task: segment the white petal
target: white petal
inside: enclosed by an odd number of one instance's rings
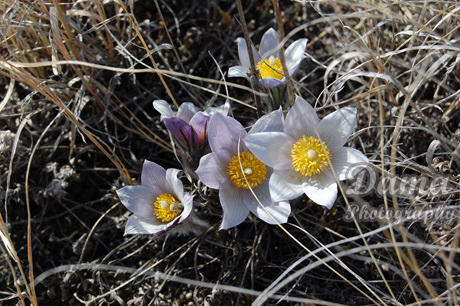
[[[337,184],[335,180],[330,173],[321,173],[323,174],[316,175],[310,178],[310,180],[303,185],[303,189],[305,193],[313,202],[331,209],[337,198],[338,190]]]
[[[356,126],[357,120],[356,121],[357,110],[353,108],[342,108],[328,115],[321,120],[317,127],[318,132],[321,140],[325,142],[332,153],[333,153],[342,148],[347,141]]]
[[[160,194],[155,192],[151,189],[147,187],[143,186],[126,186],[116,191],[116,192],[122,203],[126,208],[135,214],[145,219],[150,220],[156,219],[154,212],[153,206],[156,199]]]
[[[178,111],[177,116],[186,122],[189,123],[192,118],[198,111],[198,110],[193,103],[189,102],[185,102],[181,104]]]
[[[279,132],[262,132],[260,133],[255,133],[247,136],[244,140],[245,144],[253,154],[265,164],[276,170],[283,170],[292,168],[290,152],[294,144],[294,140],[287,134]]]
[[[227,99],[226,100],[223,106],[216,107],[216,111],[225,116],[229,115],[231,112],[231,100]]]
[[[174,113],[171,108],[169,104],[164,100],[155,100],[153,103],[154,108],[162,115],[161,118],[162,120],[163,118],[164,117],[174,117]]]
[[[337,176],[340,181],[344,180],[351,179],[356,176],[359,172],[367,166],[369,162],[368,158],[361,152],[353,148],[343,147],[331,155],[331,162],[334,170]]]
[[[316,135],[314,128],[318,123],[319,119],[316,112],[310,104],[305,100],[299,96],[296,97],[295,103],[288,113],[285,120],[285,133],[289,135],[296,141],[303,136],[312,136]]]
[[[209,107],[205,112],[206,114],[211,115],[216,114],[214,113],[219,113],[224,116],[226,116],[230,114],[231,112],[231,101],[228,99],[227,98],[225,102],[223,105],[215,107]]]
[[[279,53],[277,49],[279,42],[279,35],[277,31],[276,31],[272,28],[271,28],[265,32],[261,40],[259,53],[262,59],[266,59],[272,55],[276,57],[279,57]]]
[[[291,44],[286,50],[285,54],[286,64],[288,70],[290,75],[294,74],[299,66],[303,58],[305,58],[304,52],[305,52],[306,45],[308,40],[306,39],[299,39]]]
[[[180,223],[181,223],[187,219],[192,211],[193,207],[193,196],[188,193],[185,193],[183,198],[182,201],[184,208],[182,212],[178,221]]]
[[[291,208],[288,202],[273,202],[270,195],[269,188],[268,179],[267,179],[255,188],[253,190],[257,197],[257,200],[253,195],[250,190],[245,191],[243,194],[245,204],[251,212],[259,218],[266,222],[270,224],[286,223],[288,218],[291,211]]]
[[[270,216],[270,220],[266,220],[261,217],[260,218],[264,220],[266,222],[270,224],[276,224],[280,223],[281,224],[286,223],[291,212],[291,206],[289,202],[285,201],[280,201],[282,202],[276,202],[272,203],[272,205],[268,207],[266,207],[266,209],[277,221],[277,223],[272,223],[274,222],[272,218]]]
[[[271,112],[265,115],[258,119],[249,132],[249,135],[254,133],[263,132],[284,132],[284,119],[282,111],[282,108],[279,109]]]
[[[181,170],[171,168],[166,170],[166,186],[165,191],[168,193],[173,195],[177,200],[182,201],[184,193],[183,188],[183,184],[179,178],[178,179],[178,175]]]
[[[247,41],[243,38],[239,37],[238,39],[237,37],[238,52],[241,65],[245,67],[250,67],[250,63],[247,45],[246,42]]]
[[[125,235],[136,234],[160,234],[168,229],[172,225],[166,224],[155,224],[142,219],[135,215],[131,215],[128,219],[125,228]]]
[[[270,191],[273,201],[285,201],[294,199],[300,196],[304,193],[302,186],[303,182],[301,175],[297,173],[292,169],[290,170],[274,171],[270,179],[269,184]]]
[[[249,72],[249,68],[242,66],[233,66],[229,68],[228,75],[229,78],[236,77],[243,77],[249,79],[248,72]]]
[[[259,80],[259,82],[260,86],[268,88],[272,88],[284,85],[286,81],[284,77],[282,78],[284,79],[280,80],[275,78],[264,78]]]
[[[214,153],[210,153],[200,158],[199,166],[196,172],[202,182],[207,186],[214,189],[219,189],[220,185],[228,183],[229,181],[228,175],[226,173],[226,165],[220,162],[216,157]]]
[[[219,113],[224,116],[227,116],[229,112],[231,107],[231,103],[229,99],[226,99],[225,103],[222,105],[214,107],[207,107],[205,111],[204,112],[206,115],[211,116],[215,114],[215,113]]]
[[[238,39],[237,37],[238,51],[239,57],[241,65],[248,68],[251,66],[249,58],[248,50],[246,42],[247,41],[243,38],[239,37]],[[257,51],[253,45],[252,48],[254,59],[256,66],[259,61],[260,61],[260,57]]]
[[[141,181],[142,185],[157,190],[165,190],[165,182],[166,170],[162,167],[156,163],[151,161],[145,160],[143,166],[141,176]]]
[[[228,229],[232,227],[236,226],[244,221],[247,217],[249,213],[248,208],[244,205],[243,201],[243,197],[241,191],[231,185],[227,185],[219,190],[220,203],[221,203],[223,210],[223,220],[220,229]]]

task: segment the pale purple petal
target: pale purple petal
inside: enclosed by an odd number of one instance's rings
[[[232,157],[238,154],[238,146],[240,143],[239,152],[248,151],[242,139],[247,135],[247,133],[242,125],[236,120],[230,117],[224,116],[216,112],[211,118],[208,129],[208,141],[213,153],[215,153],[220,162],[228,163]]]
[[[181,223],[187,219],[192,211],[193,207],[193,196],[188,193],[185,193],[182,200],[181,200],[184,207],[184,208],[179,218],[178,223]]]
[[[255,133],[247,136],[244,140],[245,144],[254,155],[265,164],[276,170],[283,170],[292,168],[291,159],[291,150],[294,144],[294,140],[287,134],[279,132],[263,132],[259,133]]]
[[[286,50],[285,54],[286,66],[290,75],[293,75],[297,70],[300,65],[301,61],[305,58],[304,52],[305,54],[305,50],[307,43],[308,39],[299,39],[291,44]]]
[[[154,108],[161,114],[161,119],[163,119],[165,117],[173,117],[175,116],[169,104],[164,100],[155,100],[153,103]]]
[[[331,209],[335,202],[337,198],[338,190],[337,184],[334,178],[331,173],[326,172],[311,177],[308,181],[304,183],[303,188],[305,193],[313,202]]]
[[[182,146],[190,146],[192,147],[197,144],[199,138],[198,135],[189,124],[180,118],[176,117],[172,117],[170,118],[164,118],[163,121],[166,127]]]
[[[220,227],[222,229],[228,229],[232,227],[236,226],[243,222],[247,217],[249,213],[248,208],[244,205],[243,200],[242,191],[229,184],[226,186],[222,186],[219,192],[220,202],[222,206],[223,210],[223,218],[222,223]]]
[[[250,190],[245,191],[243,194],[244,203],[253,214],[264,221],[270,224],[286,223],[289,215],[291,211],[291,208],[288,202],[273,202],[270,195],[269,186],[269,180],[267,177],[260,185],[253,189],[254,193],[256,194],[257,198],[252,194]]]
[[[331,153],[335,152],[344,146],[354,129],[356,128],[357,120],[356,121],[357,110],[353,108],[342,108],[328,115],[321,120],[317,127],[319,135],[322,141],[326,143]]]
[[[243,38],[239,37],[238,39],[237,37],[238,51],[239,57],[241,65],[245,67],[250,68],[251,66],[246,40]],[[254,58],[255,66],[260,60],[260,56],[254,46],[252,46],[252,49]]]
[[[125,230],[124,235],[139,234],[154,234],[158,235],[167,230],[172,225],[166,224],[156,224],[152,222],[148,222],[147,220],[142,219],[135,215],[131,215],[128,219],[125,226]]]
[[[198,110],[193,103],[189,102],[185,102],[181,104],[178,111],[177,116],[186,122],[189,123],[191,119],[198,111]]]
[[[284,78],[281,80],[274,78],[262,78],[264,79],[260,79],[259,82],[260,86],[268,88],[272,88],[280,86],[283,86],[285,83],[285,78]]]
[[[319,119],[316,112],[313,108],[309,103],[299,96],[296,96],[295,103],[288,113],[285,120],[285,132],[292,137],[296,141],[304,136],[313,136],[317,137],[314,128],[318,123]]]
[[[201,112],[197,112],[192,118],[190,121],[190,125],[191,125],[193,129],[197,134],[198,139],[197,140],[197,145],[200,146],[206,141],[207,137],[207,131],[209,120],[210,117],[205,114],[206,113]]]
[[[224,116],[227,116],[229,113],[231,109],[231,101],[228,99],[226,99],[225,103],[222,105],[215,107],[208,107],[204,112],[206,115],[211,116],[218,112],[219,113]]]
[[[291,212],[291,206],[289,202],[285,201],[280,201],[282,202],[275,202],[270,206],[266,207],[266,209],[277,221],[277,223],[274,222],[272,218],[268,216],[269,218],[264,217],[263,218],[261,213],[259,213],[259,218],[270,224],[276,224],[280,223],[281,224],[286,223]]]
[[[249,68],[244,66],[233,66],[229,68],[228,75],[229,78],[236,77],[243,77],[247,79],[249,79],[248,72],[249,72]]]
[[[248,50],[246,41],[244,38],[239,37],[237,40],[238,50],[239,58],[241,65],[248,68],[251,66],[249,58]]]
[[[221,163],[216,157],[214,153],[210,153],[200,158],[199,166],[196,172],[200,179],[204,184],[210,188],[217,189],[222,185],[228,184],[229,180],[228,176],[226,173],[226,164]]]
[[[368,158],[361,152],[353,148],[343,147],[331,155],[331,162],[336,175],[340,181],[344,180],[351,179],[356,176],[359,172],[367,166],[369,162]]]
[[[162,167],[156,163],[146,160],[145,160],[143,164],[141,176],[141,183],[142,185],[150,188],[154,191],[158,192],[163,193],[165,189],[165,180],[166,170]]]
[[[303,182],[302,176],[293,170],[274,171],[270,179],[269,184],[270,191],[273,201],[286,201],[294,199],[300,196],[304,193],[302,186]]]
[[[147,220],[156,219],[154,212],[154,203],[156,199],[160,194],[155,192],[154,190],[144,186],[126,186],[116,191],[119,198],[123,205],[129,210],[135,214]]]
[[[272,55],[276,57],[279,57],[279,52],[277,48],[279,43],[279,35],[277,31],[276,31],[272,28],[270,28],[270,29],[266,31],[262,37],[260,45],[260,49],[259,53],[262,59],[266,59]]]
[[[284,119],[283,115],[282,108],[271,112],[265,115],[258,119],[251,129],[248,134],[263,132],[284,132]]]
[[[165,192],[171,194],[178,200],[182,202],[183,195],[184,193],[183,188],[183,184],[179,178],[178,179],[178,175],[181,170],[171,168],[166,170],[165,180],[166,180],[165,188]]]

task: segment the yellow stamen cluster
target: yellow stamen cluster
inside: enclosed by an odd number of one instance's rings
[[[229,163],[227,167],[227,173],[229,176],[231,181],[236,187],[240,188],[249,189],[249,187],[254,188],[258,186],[266,177],[267,170],[265,165],[256,157],[251,153],[247,152],[243,152],[238,155],[233,156]]]
[[[298,172],[305,176],[311,176],[323,172],[325,168],[329,165],[328,159],[332,158],[329,150],[325,143],[316,138],[304,136],[296,142],[291,150],[292,164],[297,172]]]
[[[169,222],[173,220],[180,215],[183,209],[183,205],[179,202],[170,194],[164,194],[159,195],[154,203],[154,212],[157,217],[163,222]]]
[[[284,72],[280,59],[276,57],[272,56],[271,56],[264,61],[262,61],[258,62],[257,67],[258,70],[262,79],[267,78],[274,78],[280,80],[282,80],[284,76]]]

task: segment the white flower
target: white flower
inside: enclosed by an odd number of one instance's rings
[[[284,71],[279,56],[279,34],[271,27],[263,36],[260,45],[259,53],[252,45],[255,65],[260,75],[260,85],[268,88],[284,85],[285,81]],[[285,54],[286,67],[288,71],[289,76],[292,76],[297,70],[303,58],[305,58],[304,52],[307,44],[307,39],[299,39],[293,43],[286,49]],[[239,57],[241,66],[236,66],[230,67],[228,77],[244,77],[248,79],[251,66],[246,41],[243,37],[237,39]]]
[[[249,133],[245,131],[244,127],[235,119],[216,114],[210,119],[208,134],[208,139],[212,152],[202,157],[198,168],[196,172],[202,182],[211,188],[219,190],[219,196],[223,211],[223,220],[220,229],[226,229],[236,226],[246,219],[250,211],[264,221],[271,224],[286,222],[291,210],[288,202],[282,201],[272,201],[269,190],[269,179],[273,170],[265,165],[248,150],[243,141],[248,134],[252,135],[258,132],[269,131],[283,131],[283,117],[281,109],[266,115],[258,120]],[[251,187],[257,198],[255,198],[249,187]]]
[[[252,152],[264,163],[273,168],[274,172],[270,180],[270,190],[273,200],[278,201],[294,199],[304,193],[313,201],[330,209],[333,205],[337,197],[337,183],[331,168],[333,168],[338,180],[345,180],[353,177],[368,164],[368,159],[358,150],[344,146],[356,125],[356,109],[350,108],[343,108],[336,111],[319,120],[315,110],[302,98],[297,96],[294,106],[290,109],[286,117],[284,128],[284,132],[267,132],[250,135],[245,139],[245,143]]]
[[[157,164],[146,160],[143,165],[140,186],[126,186],[116,191],[123,205],[127,207],[133,214],[128,219],[125,229],[125,234],[160,234],[168,230],[177,225],[180,226],[191,215],[193,204],[193,197],[188,193],[184,192],[182,183],[177,176],[180,170],[176,169],[170,169],[166,170]]]

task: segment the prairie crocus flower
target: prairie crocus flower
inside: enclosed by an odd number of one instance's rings
[[[198,110],[192,103],[188,102],[182,103],[179,108],[177,113],[175,114],[167,102],[163,100],[155,100],[153,103],[154,108],[161,113],[161,119],[167,128],[179,143],[181,145],[189,150],[202,149],[207,140],[207,125],[211,116],[216,113],[220,113],[223,115],[227,115],[230,109],[230,105],[228,100],[224,105],[217,107],[210,107],[203,112]]]
[[[235,226],[244,221],[251,212],[264,221],[271,224],[278,222],[285,223],[290,213],[290,204],[284,201],[276,202],[272,200],[269,190],[269,180],[273,170],[265,165],[247,149],[243,140],[248,135],[254,135],[259,132],[270,131],[283,131],[283,117],[281,109],[266,115],[258,120],[248,134],[244,128],[238,121],[230,117],[225,117],[216,113],[210,120],[208,134],[208,139],[212,152],[202,157],[198,168],[196,172],[203,183],[211,188],[219,190],[220,202],[223,208],[223,220],[220,229],[227,229]]]
[[[128,219],[125,229],[125,234],[154,234],[158,235],[171,229],[175,226],[180,227],[191,216],[193,204],[193,197],[188,193],[183,191],[183,185],[177,176],[180,170],[176,169],[170,169],[166,170],[154,162],[145,161],[142,170],[140,186],[126,186],[116,191],[123,205],[134,213]]]
[[[283,85],[285,84],[285,74],[279,56],[279,47],[280,42],[278,32],[271,28],[263,35],[258,53],[253,46],[254,61],[260,77],[260,86],[271,88]],[[290,76],[296,72],[304,56],[304,52],[307,44],[307,39],[299,39],[294,42],[286,49],[285,54],[286,67]],[[244,38],[237,39],[239,57],[241,65],[230,67],[228,77],[244,77],[249,79],[249,74],[251,67],[247,44]]]
[[[368,159],[358,150],[344,146],[356,126],[356,109],[350,108],[343,108],[336,111],[319,120],[315,110],[302,98],[297,96],[294,105],[287,115],[284,126],[284,132],[269,132],[250,135],[245,139],[245,143],[258,159],[275,170],[270,180],[270,192],[275,201],[294,199],[304,193],[313,201],[330,209],[336,200],[338,191],[334,171],[338,180],[345,180],[353,177],[368,164]]]

